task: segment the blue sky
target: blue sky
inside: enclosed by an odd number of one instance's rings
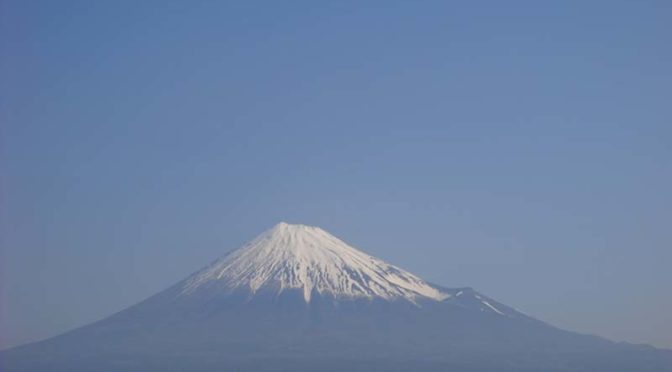
[[[611,338],[672,348],[672,269],[672,104],[672,43],[672,4],[666,1],[470,2],[374,2],[10,1],[0,3],[0,152],[1,170],[0,293],[1,345],[9,346],[44,338],[109,315],[168,286],[281,220],[321,226],[353,245],[444,286],[471,286],[505,303],[561,327]]]

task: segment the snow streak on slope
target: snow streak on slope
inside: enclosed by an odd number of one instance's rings
[[[279,293],[287,289],[302,289],[306,303],[310,301],[314,290],[323,295],[330,295],[336,298],[382,298],[387,300],[402,299],[415,303],[420,299],[443,300],[450,296],[426,283],[415,275],[366,254],[348,245],[320,228],[303,225],[294,225],[280,223],[243,246],[211,264],[188,279],[183,288],[183,294],[191,293],[206,285],[216,285],[225,290],[247,289],[254,293],[262,289],[271,289]]]

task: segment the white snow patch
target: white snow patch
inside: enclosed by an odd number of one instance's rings
[[[481,302],[497,313],[501,315],[505,315],[505,314],[496,308],[488,302],[484,300],[481,301]]]

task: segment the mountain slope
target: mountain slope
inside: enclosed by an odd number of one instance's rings
[[[446,288],[428,283],[414,275],[353,248],[321,229],[300,225],[279,224],[245,245],[157,295],[103,320],[52,339],[1,353],[8,371],[221,371],[340,371],[344,370],[419,371],[459,370],[464,371],[672,371],[672,353],[648,347],[614,343],[595,337],[566,332],[529,317],[470,288]]]

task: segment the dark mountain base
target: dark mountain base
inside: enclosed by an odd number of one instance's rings
[[[28,372],[39,371],[62,372],[83,372],[87,371],[104,372],[187,372],[235,371],[242,372],[342,372],[346,371],[357,372],[438,372],[442,371],[481,372],[659,372],[672,370],[669,366],[655,365],[645,366],[641,364],[623,363],[618,358],[608,361],[593,362],[579,358],[564,359],[563,365],[552,367],[545,361],[535,363],[501,360],[488,360],[453,362],[443,361],[359,359],[355,360],[346,360],[330,358],[303,358],[299,359],[269,358],[241,359],[197,356],[189,357],[147,357],[118,355],[106,357],[61,360],[32,361],[25,366],[21,363],[6,367],[3,371]]]
[[[247,301],[245,296],[233,295],[225,299],[189,298],[187,302],[175,301],[174,295],[158,296],[107,319],[56,338],[2,353],[2,358],[6,364],[2,372],[51,372],[174,371],[206,372],[223,371],[257,372],[304,371],[389,371],[536,372],[659,372],[672,371],[672,353],[650,347],[615,343],[596,337],[566,332],[525,316],[507,316],[474,308],[483,299],[507,312],[509,308],[469,289],[463,287],[459,302],[424,303],[421,307],[404,302],[362,301],[345,302],[316,296],[313,304],[304,304],[300,293],[289,293],[280,297],[256,296],[254,301]]]

